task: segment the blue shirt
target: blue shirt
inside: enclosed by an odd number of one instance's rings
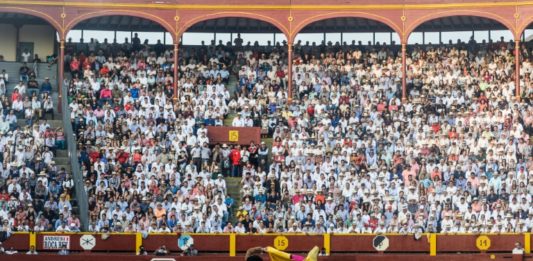
[[[130,92],[133,99],[138,99],[139,97],[139,89],[135,88],[131,88],[133,89],[130,89]]]

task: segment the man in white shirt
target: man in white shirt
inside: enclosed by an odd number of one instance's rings
[[[234,127],[244,127],[244,122],[241,118],[239,114],[237,114],[233,120],[232,125]]]
[[[25,49],[21,54],[21,56],[22,62],[26,62],[25,63],[29,62],[29,58],[31,57],[31,52],[30,54],[29,50]]]

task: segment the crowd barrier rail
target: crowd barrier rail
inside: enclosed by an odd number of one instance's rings
[[[385,254],[389,253],[426,254],[432,256],[449,253],[510,253],[518,242],[523,246],[525,254],[531,254],[531,233],[473,234],[446,234],[426,233],[417,238],[412,234],[314,234],[292,233],[252,234],[220,233],[191,233],[194,243],[194,247],[201,253],[215,253],[235,256],[239,253],[244,253],[249,248],[259,246],[273,246],[281,250],[291,252],[306,252],[315,246],[319,246],[328,254],[337,253],[341,254],[354,253],[378,253]],[[154,233],[146,235],[139,233],[99,233],[81,232],[77,233],[69,232],[16,232],[3,242],[5,249],[13,248],[19,251],[26,251],[33,245],[37,251],[56,251],[57,245],[64,244],[72,251],[96,252],[111,253],[135,253],[141,245],[148,251],[154,251],[164,244],[171,252],[179,252],[178,239],[183,234],[169,233]]]

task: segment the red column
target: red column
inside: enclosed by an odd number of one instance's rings
[[[515,85],[516,97],[517,101],[520,101],[521,96],[520,87],[520,54],[521,56],[520,47],[520,41],[519,39],[515,41]]]
[[[59,68],[58,83],[58,113],[62,113],[62,90],[64,82],[64,55],[65,43],[64,39],[60,39],[60,49],[58,63]]]
[[[402,102],[405,102],[407,98],[406,91],[406,43],[402,43],[401,45],[402,57]]]
[[[289,43],[288,46],[288,86],[287,84],[288,90],[288,104],[291,104],[293,95],[292,92],[292,63],[293,61],[292,56],[292,43]]]
[[[178,75],[178,66],[179,68],[178,59],[178,43],[174,43],[174,50],[173,63],[174,61],[173,82],[174,93],[173,97],[175,101],[176,100],[178,99],[178,80],[179,82]]]

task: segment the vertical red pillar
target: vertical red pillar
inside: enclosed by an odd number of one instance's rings
[[[179,66],[178,61],[178,43],[174,43],[174,51],[173,60],[174,64],[173,71],[173,85],[174,93],[173,97],[175,101],[176,100],[178,99],[178,80],[179,82],[178,75],[178,70]]]
[[[60,39],[60,49],[58,63],[59,68],[58,79],[58,113],[62,113],[62,90],[64,83],[64,63],[65,63],[64,59],[64,55],[65,43],[64,39]]]
[[[517,101],[520,101],[521,96],[520,85],[520,53],[521,55],[520,48],[520,41],[518,38],[515,42],[515,87],[516,97]]]
[[[293,50],[292,49],[292,43],[289,43],[288,46],[288,85],[287,83],[288,91],[288,104],[291,104],[293,96],[292,91],[293,84],[292,83],[292,61],[293,63],[292,54]]]
[[[402,102],[405,102],[407,98],[406,91],[406,43],[402,43],[401,45],[402,57]]]

